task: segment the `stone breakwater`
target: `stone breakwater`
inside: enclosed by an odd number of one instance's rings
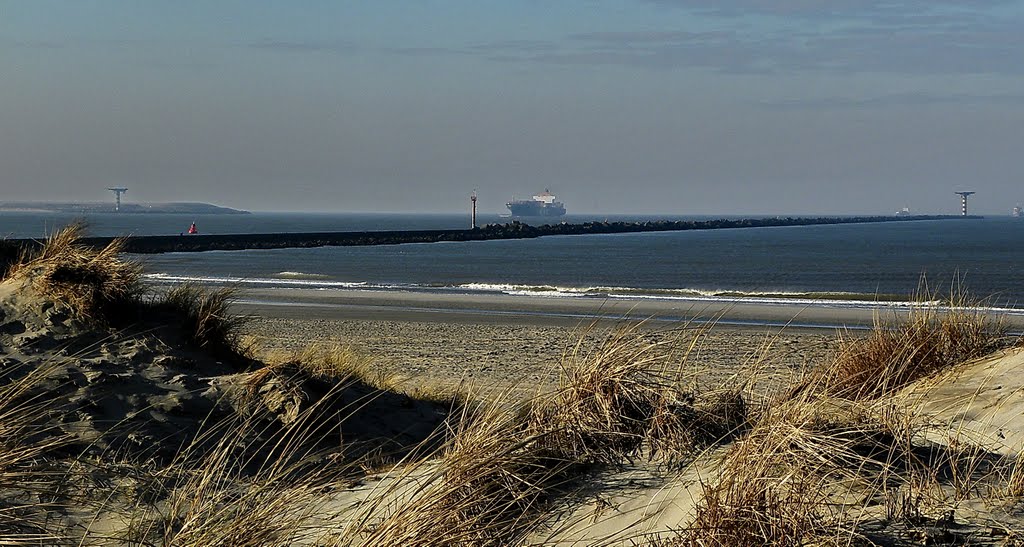
[[[392,245],[396,244],[522,239],[559,235],[576,235],[766,227],[843,224],[958,219],[966,218],[961,216],[861,216],[857,217],[783,217],[686,221],[607,222],[566,223],[535,226],[515,221],[505,224],[493,224],[474,229],[452,230],[412,230],[345,232],[181,235],[127,237],[124,246],[125,252],[141,254],[230,250],[292,248],[336,246]],[[0,264],[14,257],[23,249],[38,246],[40,241],[11,239],[0,242]],[[106,237],[84,238],[85,245],[100,247],[109,243],[113,238]]]

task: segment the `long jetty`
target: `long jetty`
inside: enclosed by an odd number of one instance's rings
[[[515,221],[505,224],[493,224],[473,229],[292,233],[131,236],[124,238],[124,252],[146,254],[224,250],[299,248],[330,246],[357,246],[523,239],[560,235],[612,234],[624,233],[799,226],[983,218],[978,216],[868,216],[846,217],[782,217],[735,219],[623,222],[607,222],[563,223],[535,226]],[[13,239],[0,242],[7,251],[40,245],[38,240]],[[100,247],[110,244],[114,237],[90,237],[81,241],[86,245]]]

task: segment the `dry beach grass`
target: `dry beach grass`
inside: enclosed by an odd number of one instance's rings
[[[10,545],[724,545],[1015,545],[1024,537],[1024,464],[1019,455],[1024,432],[1024,356],[1001,331],[998,322],[965,305],[943,314],[924,304],[906,320],[879,323],[865,336],[843,337],[829,359],[818,355],[792,381],[770,364],[783,347],[777,334],[737,354],[745,357],[724,375],[703,345],[714,336],[714,327],[678,326],[665,333],[636,324],[586,329],[564,348],[547,381],[487,390],[456,375],[448,382],[419,382],[384,365],[359,341],[274,349],[251,341],[229,309],[231,293],[187,285],[155,298],[144,292],[137,265],[122,260],[115,247],[94,251],[77,245],[78,229],[69,229],[11,267],[0,286],[0,543]]]

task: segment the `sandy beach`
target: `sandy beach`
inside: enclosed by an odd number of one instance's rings
[[[711,323],[731,325],[857,329],[871,327],[877,313],[885,317],[906,317],[905,308],[887,308],[814,305],[799,303],[728,300],[719,299],[685,300],[630,298],[564,298],[486,293],[467,293],[363,290],[319,290],[246,287],[238,293],[238,303],[263,315],[286,317],[304,317],[311,313],[340,318],[347,317],[389,319],[411,319],[419,317],[445,317],[447,322],[484,323],[528,322],[546,324],[573,325],[595,319],[620,319],[649,320],[672,323]],[[271,311],[275,308],[292,308],[292,311]]]
[[[592,351],[613,328],[637,324],[649,339],[672,343],[683,349],[694,347],[680,363],[702,371],[702,379],[712,384],[757,366],[760,378],[769,383],[792,381],[802,370],[833,358],[841,338],[863,337],[879,317],[890,322],[906,319],[907,308],[848,307],[779,303],[708,301],[696,302],[650,299],[559,298],[497,294],[399,291],[244,288],[238,291],[232,310],[247,318],[244,331],[266,349],[299,350],[313,343],[353,346],[376,360],[377,364],[401,380],[452,385],[465,384],[488,389],[552,384],[557,379],[563,355],[579,343],[583,351]],[[1024,316],[1003,316],[1002,321],[1012,330],[1024,328]]]
[[[938,418],[935,435],[943,444],[930,445],[929,450],[950,450],[964,442],[978,459],[989,458],[991,471],[959,454],[926,465],[969,469],[968,489],[1000,475],[1018,449],[1018,426],[1004,409],[1006,398],[1020,398],[1017,386],[1005,391],[1021,361],[1020,352],[1000,353],[976,365],[967,390],[950,376],[917,384],[883,404],[840,402],[827,397],[791,400],[800,409],[772,417],[774,402],[791,397],[771,388],[799,386],[806,373],[833,367],[843,338],[868,339],[876,311],[868,309],[833,309],[744,304],[730,306],[684,307],[660,301],[598,301],[483,295],[426,295],[422,293],[266,290],[242,292],[232,309],[248,317],[243,330],[264,348],[298,351],[312,343],[349,345],[374,358],[375,364],[405,383],[456,386],[484,396],[510,388],[524,398],[557,385],[567,354],[577,348],[584,354],[598,354],[601,342],[615,329],[632,325],[641,339],[672,345],[681,368],[693,370],[698,392],[738,386],[734,380],[756,378],[744,395],[748,404],[763,404],[764,422],[754,426],[747,439],[706,451],[677,473],[649,463],[616,467],[596,479],[598,493],[539,527],[525,544],[563,545],[632,544],[639,529],[656,537],[672,537],[680,525],[694,527],[677,537],[700,537],[702,527],[724,527],[723,545],[744,545],[762,536],[742,530],[749,517],[739,512],[735,522],[714,524],[729,515],[710,516],[708,497],[741,495],[786,464],[789,452],[803,457],[802,435],[832,435],[831,429],[816,433],[814,428],[838,419],[844,424],[883,419],[874,414],[889,404],[924,424]],[[902,476],[895,480],[901,493],[881,495],[874,485],[879,478],[863,472],[854,495],[853,509],[837,511],[819,533],[828,534],[847,518],[871,522],[858,525],[863,537],[900,538],[891,544],[950,544],[1009,545],[1003,539],[1017,540],[1018,517],[998,514],[999,526],[978,526],[994,511],[982,505],[1005,503],[1001,478],[986,487],[1000,490],[989,499],[973,493],[958,494],[942,480],[924,487]],[[836,462],[814,463],[835,473],[846,473],[839,461],[863,448],[855,441],[834,446]],[[813,484],[815,505],[843,499],[828,481]],[[891,509],[890,495],[917,496],[904,514]],[[873,426],[833,425],[873,439]],[[786,542],[790,534],[811,533],[786,529],[765,543]],[[981,406],[1001,409],[995,419],[974,410]],[[817,527],[814,515],[795,526]],[[800,482],[819,472],[800,470]],[[714,491],[707,488],[712,475],[719,482]],[[784,484],[786,480],[772,478],[763,484]],[[926,498],[917,489],[931,488]],[[807,503],[787,499],[781,503]]]
[[[243,330],[264,348],[297,351],[313,343],[349,345],[366,354],[399,380],[452,385],[463,384],[485,389],[550,387],[557,380],[563,356],[578,345],[584,352],[591,351],[614,329],[638,324],[645,337],[678,347],[680,366],[702,370],[702,380],[713,384],[754,366],[771,373],[763,377],[784,381],[832,355],[837,347],[840,329],[825,326],[814,328],[786,324],[799,310],[747,305],[722,318],[726,310],[685,308],[660,302],[578,300],[485,295],[444,295],[367,291],[307,291],[287,290],[244,290],[232,308],[247,318]],[[828,319],[848,318],[855,326],[871,316],[851,314]],[[861,329],[843,330],[846,336],[860,336]]]

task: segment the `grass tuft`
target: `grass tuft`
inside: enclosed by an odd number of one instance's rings
[[[907,319],[894,323],[876,319],[875,327],[867,337],[842,339],[837,357],[829,366],[819,369],[794,389],[794,394],[812,387],[823,394],[850,399],[874,399],[891,394],[915,381],[975,358],[986,355],[999,348],[1005,340],[1003,326],[978,308],[970,306],[965,299],[960,299],[946,311],[940,312],[933,307],[922,304],[911,309]]]
[[[116,239],[100,250],[83,244],[84,225],[72,224],[56,232],[37,249],[25,250],[7,272],[7,278],[24,277],[44,297],[68,308],[75,318],[91,324],[120,324],[145,318],[142,314],[149,311],[166,311],[179,319],[186,336],[193,345],[221,354],[243,355],[238,334],[242,319],[229,313],[228,308],[233,296],[232,288],[210,289],[192,284],[184,284],[171,289],[152,305],[144,301],[145,287],[142,282],[140,263],[123,258],[124,239]]]
[[[675,341],[650,342],[639,334],[635,327],[615,330],[596,351],[584,354],[578,345],[563,359],[563,372],[559,386],[553,395],[534,407],[531,416],[531,429],[546,432],[543,441],[547,448],[572,461],[583,463],[615,464],[636,456],[644,448],[649,449],[652,456],[663,455],[673,457],[689,454],[729,436],[741,427],[746,418],[746,406],[738,391],[721,392],[708,397],[697,397],[695,393],[681,388],[685,380],[682,369],[685,356],[674,355]]]
[[[821,417],[802,400],[799,405],[793,404],[767,412],[758,419],[748,434],[731,447],[721,466],[717,483],[704,485],[703,500],[693,524],[671,545],[801,545],[821,535],[824,527],[834,523],[826,502],[830,493],[824,478],[832,469],[833,458],[851,454],[847,443],[839,437],[820,434]]]
[[[67,306],[75,317],[86,322],[97,323],[109,322],[138,302],[143,290],[141,279],[141,267],[138,263],[118,257],[125,241],[116,239],[102,249],[96,250],[80,243],[85,229],[82,224],[73,224],[60,230],[48,238],[38,250],[24,252],[18,261],[8,270],[7,278],[23,276],[31,280],[37,290],[51,299]]]
[[[527,410],[511,411],[506,400],[500,399],[471,412],[466,406],[453,431],[453,437],[441,453],[436,464],[404,470],[404,477],[417,477],[411,480],[397,480],[397,484],[419,484],[412,492],[380,496],[380,500],[404,496],[400,503],[386,507],[376,504],[367,507],[359,521],[359,526],[348,533],[362,544],[377,545],[441,546],[450,545],[514,545],[543,520],[545,504],[567,480],[572,462],[558,459],[541,448],[540,434],[530,431],[525,420]]]
[[[348,380],[357,380],[380,389],[391,389],[391,375],[382,367],[378,366],[376,358],[352,345],[343,345],[339,343],[331,344],[312,344],[297,352],[277,352],[266,355],[265,359],[269,367],[282,367],[289,366],[306,373],[315,378],[343,381]]]
[[[923,303],[911,310],[906,320],[889,323],[878,321],[867,337],[843,340],[837,357],[804,377],[796,386],[754,410],[749,431],[729,448],[715,481],[704,485],[704,495],[693,523],[668,545],[827,545],[874,544],[868,535],[923,534],[928,526],[947,534],[956,506],[995,489],[1012,495],[1019,492],[1019,470],[1015,460],[1009,463],[955,432],[944,438],[928,434],[931,425],[914,415],[899,391],[913,382],[996,350],[1004,341],[1001,325],[959,298],[942,313]],[[872,516],[866,505],[884,498],[884,515]]]
[[[240,343],[239,329],[244,322],[244,318],[229,313],[229,306],[234,296],[234,291],[230,288],[213,289],[194,284],[186,283],[172,288],[156,303],[157,307],[169,311],[180,320],[180,325],[188,340],[197,347],[211,351],[215,355],[239,356],[245,353]]]

